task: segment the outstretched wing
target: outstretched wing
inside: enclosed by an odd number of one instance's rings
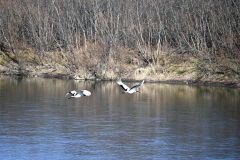
[[[69,93],[71,96],[75,96],[77,93],[77,91],[73,90],[69,92],[64,96],[66,97]]]
[[[131,89],[125,84],[120,80],[122,79],[120,79],[116,81],[119,86],[125,91],[127,91]]]
[[[142,82],[137,84],[132,87],[131,88],[129,91],[129,93],[133,93],[139,90],[140,87],[143,86],[144,82],[144,79]]]
[[[82,90],[78,93],[82,96],[90,96],[91,94],[91,92],[87,90]]]

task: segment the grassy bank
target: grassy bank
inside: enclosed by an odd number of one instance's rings
[[[84,79],[115,79],[120,76],[124,79],[173,82],[200,84],[224,84],[236,86],[239,82],[240,67],[240,29],[239,25],[240,9],[240,1],[211,0],[207,1],[171,0],[151,0],[147,1],[143,0],[122,1],[106,0],[97,1],[81,0],[36,1],[32,0],[20,1],[0,0],[0,74],[66,78],[71,78],[75,76]]]
[[[0,55],[0,73],[3,75],[15,75],[35,77],[72,78],[77,77],[81,79],[96,79],[113,80],[119,78],[131,80],[139,80],[143,79],[147,81],[156,82],[180,83],[189,84],[216,85],[221,85],[233,87],[239,87],[240,79],[240,57],[228,57],[227,55],[219,53],[210,57],[206,57],[205,55],[190,53],[179,53],[178,51],[166,52],[158,52],[153,50],[151,54],[145,53],[139,52],[141,51],[122,48],[117,48],[110,54],[104,55],[104,48],[99,45],[93,44],[88,44],[87,47],[78,48],[69,50],[61,50],[49,52],[42,54],[37,54],[34,50],[30,49],[19,50],[14,52],[9,51],[1,52]]]

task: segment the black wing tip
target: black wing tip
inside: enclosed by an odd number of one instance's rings
[[[121,88],[125,91],[126,91],[128,90],[124,88],[123,85],[120,85]]]

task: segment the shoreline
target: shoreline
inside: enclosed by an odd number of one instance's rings
[[[237,89],[240,88],[240,82],[226,81],[213,81],[205,80],[207,81],[199,80],[154,80],[146,79],[145,77],[144,81],[148,83],[159,83],[164,84],[183,85],[194,86],[217,87],[233,88]],[[53,79],[67,80],[86,81],[116,81],[117,78],[90,78],[78,79],[74,79],[74,76],[71,74],[53,74],[45,73],[41,75],[35,75],[27,74],[29,75],[23,74],[6,74],[0,73],[0,78],[2,77],[21,78],[34,78]],[[124,81],[129,82],[136,82],[140,80],[136,79],[129,79],[123,78]]]
[[[121,78],[125,81],[139,81],[144,80],[149,83],[155,83],[176,84],[194,86],[208,86],[234,88],[240,88],[240,75],[239,68],[240,61],[237,59],[225,57],[224,61],[218,56],[212,58],[215,62],[209,62],[200,55],[183,54],[182,55],[166,53],[158,56],[159,60],[154,63],[148,64],[135,52],[119,52],[120,54],[109,57],[102,61],[100,55],[94,52],[83,52],[79,50],[64,53],[60,52],[46,52],[43,57],[31,50],[22,50],[15,53],[8,53],[0,52],[0,76],[25,77],[55,78],[60,79],[92,80],[114,81],[119,78]]]

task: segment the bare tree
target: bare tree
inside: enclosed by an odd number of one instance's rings
[[[21,0],[0,0],[0,41],[6,43],[14,48],[21,46],[31,47],[40,53],[50,50],[61,49],[77,48],[82,46],[87,47],[87,43],[101,44],[105,49],[105,54],[110,55],[115,54],[114,48],[121,46],[127,48],[138,50],[145,60],[149,63],[154,63],[154,59],[163,48],[171,50],[176,50],[180,53],[185,51],[210,55],[215,53],[221,49],[226,50],[226,53],[239,54],[240,44],[240,28],[239,24],[240,14],[240,1],[236,0],[143,0],[72,0],[68,1],[62,0]]]

